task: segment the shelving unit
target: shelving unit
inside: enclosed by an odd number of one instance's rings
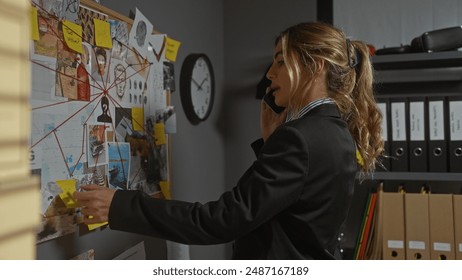
[[[372,58],[375,72],[375,89],[378,96],[385,97],[402,97],[443,95],[448,96],[462,95],[462,52],[456,51],[433,53],[415,53],[377,56]],[[410,186],[410,189],[418,190],[423,182],[431,184],[431,191],[458,193],[462,192],[462,173],[454,173],[446,172],[442,173],[420,172],[396,172],[378,171],[365,178],[364,182],[356,184],[352,205],[344,228],[339,238],[341,250],[345,259],[353,259],[356,242],[360,229],[366,200],[369,192],[374,191],[380,181],[397,185],[402,183]]]
[[[462,173],[442,173],[420,172],[377,172],[372,175],[366,178],[369,180],[398,180],[421,181],[442,181],[451,182],[458,181],[462,182]]]

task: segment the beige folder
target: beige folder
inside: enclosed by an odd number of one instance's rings
[[[382,193],[382,217],[383,259],[388,260],[405,260],[405,244],[404,246],[405,238],[404,215],[404,194],[397,192],[395,193],[387,192]]]
[[[453,199],[452,194],[429,194],[429,211],[430,231],[431,253],[431,259],[436,260],[455,260],[454,239],[454,231],[453,208]]]
[[[462,260],[462,195],[458,194],[454,194],[453,197],[454,222],[455,246],[455,251],[456,259],[458,260]]]
[[[405,245],[406,251],[406,259],[413,260],[430,260],[430,240],[429,217],[429,209],[428,194],[424,193],[407,193],[404,195],[405,223],[405,231],[406,241]]]

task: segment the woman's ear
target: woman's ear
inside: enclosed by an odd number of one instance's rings
[[[324,72],[325,70],[325,61],[324,59],[320,59],[320,60],[316,62],[317,66],[317,71],[316,76]]]

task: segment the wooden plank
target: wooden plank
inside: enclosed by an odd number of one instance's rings
[[[92,9],[97,10],[108,15],[110,19],[114,19],[126,22],[129,25],[130,29],[133,24],[133,19],[121,14],[91,0],[80,0],[80,4],[87,7]],[[153,34],[161,34],[157,30],[153,30]]]

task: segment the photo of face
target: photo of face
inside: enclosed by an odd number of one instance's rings
[[[136,29],[136,33],[135,38],[138,45],[138,46],[142,47],[144,46],[147,32],[147,27],[145,22],[143,21],[139,21],[137,26]]]
[[[98,67],[99,74],[102,76],[104,73],[106,62],[106,57],[105,52],[98,52],[96,55],[96,56]]]
[[[114,73],[116,89],[117,95],[121,98],[124,96],[126,84],[126,72],[125,67],[121,64],[117,64],[114,69]]]
[[[94,51],[94,57],[92,63],[92,77],[93,79],[98,81],[102,81],[107,79],[108,65],[108,57],[109,59],[108,53],[105,49],[97,47]]]

